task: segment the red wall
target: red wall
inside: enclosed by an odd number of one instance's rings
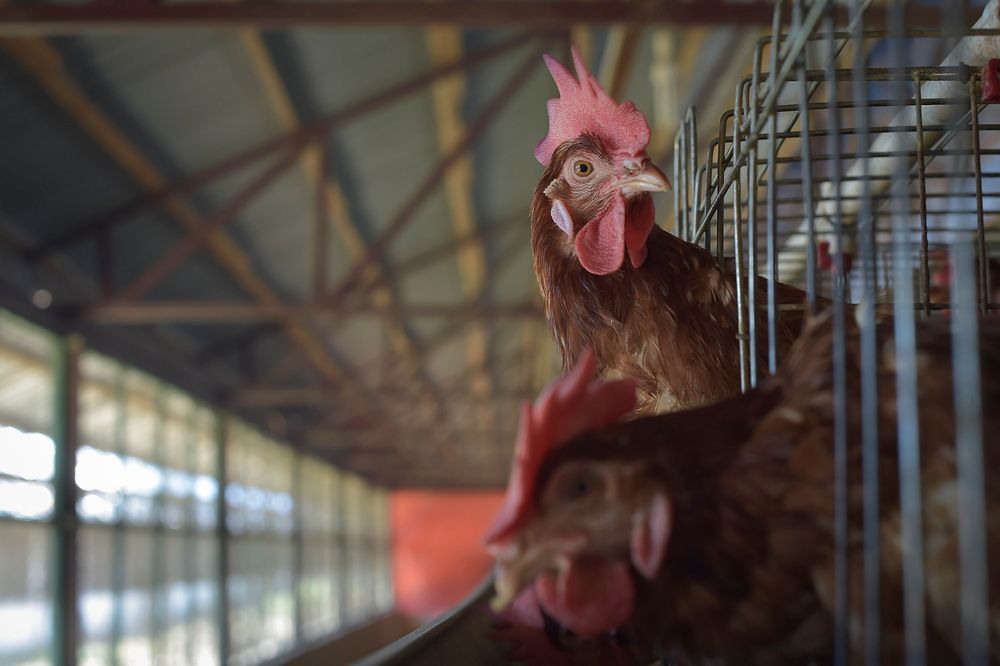
[[[412,617],[426,619],[446,610],[460,601],[480,583],[492,565],[481,544],[481,537],[499,509],[503,492],[397,491],[391,497],[394,581],[398,610]]]

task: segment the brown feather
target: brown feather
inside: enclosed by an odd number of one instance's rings
[[[830,658],[834,597],[832,328],[826,320],[812,323],[791,352],[779,373],[751,392],[708,407],[634,420],[582,437],[561,448],[546,461],[538,481],[540,495],[556,470],[572,460],[614,465],[634,476],[636,464],[646,470],[643,480],[609,502],[635,503],[659,487],[669,496],[674,520],[666,559],[654,581],[637,580],[637,596],[627,635],[649,654],[676,664],[797,664]],[[921,469],[926,577],[928,664],[958,664],[960,636],[956,476],[950,337],[946,322],[934,321],[918,328]],[[894,363],[890,324],[878,330],[883,352],[879,367],[879,456],[881,533],[882,664],[902,663],[902,582]],[[848,334],[848,485],[851,648],[859,664],[863,641],[860,426],[859,345],[854,332]],[[1000,321],[985,318],[981,324],[981,363],[989,562],[997,561],[1000,536]],[[989,593],[991,608],[991,663],[1000,663],[1000,571],[990,564]],[[601,511],[591,504],[580,518],[583,526]],[[565,511],[559,528],[568,529]]]
[[[633,268],[628,261],[614,274],[599,276],[585,271],[573,253],[573,244],[549,217],[553,197],[571,202],[575,219],[585,223],[606,205],[598,190],[575,191],[559,176],[566,162],[582,151],[600,154],[603,148],[592,136],[560,145],[534,192],[531,213],[531,235],[534,266],[549,322],[562,356],[564,370],[574,367],[584,349],[594,348],[602,377],[628,376],[636,379],[639,389],[637,415],[701,405],[735,394],[739,389],[739,361],[735,274],[704,249],[655,227],[647,240],[648,257],[639,269]],[[779,320],[779,352],[783,354],[802,326],[802,311],[783,311]],[[804,305],[804,291],[779,284],[778,303]],[[758,354],[762,367],[766,367],[766,330],[761,319]],[[767,282],[760,280],[761,293]]]

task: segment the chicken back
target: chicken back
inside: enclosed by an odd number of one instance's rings
[[[624,417],[628,384],[587,381],[595,361],[586,355],[579,371],[558,381],[546,394],[564,400],[555,410],[543,402],[525,412],[530,427],[522,433],[507,502],[486,539],[496,561],[497,606],[505,605],[527,586],[554,619],[585,637],[611,632],[639,649],[642,659],[662,658],[673,664],[803,664],[831,657],[834,601],[834,449],[832,328],[825,317],[810,324],[779,372],[748,393],[710,406],[604,426],[608,413],[596,414],[587,401],[599,394]],[[959,664],[960,636],[957,491],[950,337],[946,320],[918,326],[918,388],[926,591],[928,664]],[[903,663],[902,577],[894,356],[890,322],[878,330],[880,350],[878,381],[882,664]],[[859,662],[863,638],[862,572],[859,347],[855,332],[847,337],[848,489],[851,648]],[[986,537],[993,563],[1000,543],[1000,320],[982,320],[980,344],[987,512]],[[992,564],[989,578],[991,663],[1000,663],[1000,573]],[[571,404],[574,400],[595,417],[591,429]],[[565,414],[573,414],[571,427],[564,428]]]

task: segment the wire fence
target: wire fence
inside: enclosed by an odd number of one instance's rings
[[[936,378],[918,376],[916,338],[924,319],[951,317],[957,483],[961,509],[958,514],[962,663],[989,664],[988,559],[985,531],[982,417],[978,336],[978,319],[1000,308],[1000,158],[1000,110],[990,103],[1000,90],[994,57],[1000,58],[1000,3],[992,0],[974,26],[954,25],[964,17],[964,4],[944,0],[938,30],[907,30],[905,3],[892,3],[878,26],[865,18],[869,2],[851,1],[845,19],[829,0],[778,1],[771,35],[759,40],[750,74],[736,83],[733,109],[723,114],[710,136],[700,137],[693,109],[688,112],[674,143],[675,232],[723,259],[729,257],[737,277],[742,385],[746,391],[780,364],[776,330],[780,309],[776,292],[779,281],[803,287],[807,295],[801,308],[834,310],[834,419],[835,663],[846,664],[860,651],[868,664],[881,663],[880,626],[885,604],[880,591],[883,539],[879,508],[889,501],[899,503],[906,664],[927,664],[926,613],[918,385]],[[878,314],[891,313],[894,354],[898,497],[884,497],[879,486]],[[851,447],[860,448],[861,512],[850,511],[848,472]],[[851,589],[863,589],[863,626],[851,626]],[[859,581],[851,581],[850,547],[856,534],[862,542]],[[849,366],[844,355],[849,335],[858,337],[860,363]],[[849,414],[848,385],[860,385],[860,414]],[[767,354],[752,352],[765,337]]]

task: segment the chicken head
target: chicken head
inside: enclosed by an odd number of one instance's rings
[[[635,594],[633,572],[652,580],[662,563],[670,531],[670,504],[666,493],[651,476],[652,470],[640,462],[609,459],[570,460],[555,466],[551,465],[552,454],[579,434],[612,424],[628,412],[634,400],[634,385],[626,380],[603,382],[593,381],[594,357],[588,353],[572,373],[556,381],[522,417],[514,466],[505,504],[486,538],[486,546],[497,561],[495,610],[507,606],[526,587],[532,584],[541,606],[558,622],[582,636],[596,636],[622,626],[631,615]]]
[[[547,169],[545,194],[549,201],[552,221],[566,236],[581,265],[589,272],[599,275],[614,273],[622,266],[626,250],[633,268],[641,266],[647,256],[646,241],[655,223],[655,211],[650,193],[670,189],[669,179],[650,160],[646,152],[650,129],[643,114],[630,102],[619,104],[612,100],[589,71],[575,48],[572,52],[577,75],[576,79],[557,61],[549,56],[544,59],[560,92],[560,98],[548,101],[549,133],[536,147],[535,156]]]

